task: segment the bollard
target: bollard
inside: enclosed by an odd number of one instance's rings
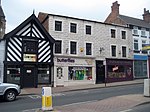
[[[42,87],[42,109],[43,111],[48,110],[53,110],[52,105],[52,100],[51,87]]]
[[[144,79],[144,96],[150,97],[150,79]]]

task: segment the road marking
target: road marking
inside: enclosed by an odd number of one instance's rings
[[[33,99],[38,99],[42,97],[39,95],[29,95],[27,96]]]
[[[60,93],[56,93],[51,95],[55,97],[56,96],[65,96],[65,94]]]
[[[119,111],[122,112],[129,112],[133,110],[131,109],[126,109],[128,110]]]

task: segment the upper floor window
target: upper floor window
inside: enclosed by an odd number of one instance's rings
[[[138,35],[138,27],[133,27],[133,35]]]
[[[62,53],[62,41],[60,40],[56,40],[55,43],[55,53],[59,54]]]
[[[126,31],[121,31],[122,39],[126,39]]]
[[[111,30],[111,38],[115,38],[116,36],[116,30],[112,29]]]
[[[70,23],[70,32],[75,33],[76,33],[77,28],[77,24],[73,23]]]
[[[143,48],[146,44],[146,40],[142,40],[142,46]]]
[[[141,31],[141,35],[142,37],[146,37],[146,29],[142,28]]]
[[[92,35],[91,34],[91,26],[87,25],[86,26],[86,34]]]
[[[114,57],[116,57],[116,47],[117,46],[113,45],[111,47],[111,53],[113,54],[110,54]]]
[[[62,21],[55,21],[55,31],[62,31]]]
[[[124,46],[122,46],[122,57],[126,57],[126,47]]]
[[[86,43],[86,55],[92,55],[92,43]]]
[[[134,50],[138,51],[139,47],[138,49],[138,40],[135,39],[134,42]]]
[[[77,54],[77,42],[71,41],[70,44],[70,54]]]
[[[26,41],[25,39],[24,44],[24,53],[37,53],[37,41]]]

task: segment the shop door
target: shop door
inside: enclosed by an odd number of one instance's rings
[[[23,74],[24,72],[23,79],[23,87],[35,87],[35,80],[34,82],[35,74],[35,68],[33,67],[24,67],[24,71]]]
[[[103,61],[96,61],[96,81],[97,85],[99,83],[104,83],[105,79],[105,66],[103,65]]]

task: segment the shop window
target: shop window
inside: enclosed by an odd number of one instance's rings
[[[92,80],[92,67],[69,67],[68,79],[71,80]]]
[[[112,45],[111,48],[111,52],[113,57],[116,57],[116,46]]]
[[[86,55],[92,55],[92,43],[86,43]]]
[[[126,57],[126,47],[124,46],[122,46],[122,57]]]
[[[132,75],[132,67],[131,66],[117,65],[108,65],[107,69],[108,73],[108,78],[124,78],[128,77]]]
[[[143,60],[138,61],[140,60],[135,60],[134,63],[134,72],[135,78],[143,78],[147,77],[147,61],[141,61]]]
[[[62,41],[60,40],[56,40],[55,43],[55,53],[60,54],[62,53]]]
[[[76,33],[77,28],[77,24],[74,23],[70,23],[70,32],[72,33]]]
[[[50,75],[49,70],[49,66],[43,65],[39,65],[38,70],[38,84],[42,84],[49,83],[49,79]]]
[[[55,31],[62,31],[62,21],[55,21]]]
[[[122,31],[121,33],[122,35],[122,39],[126,39],[126,31]]]
[[[8,65],[7,70],[7,79],[6,79],[8,83],[20,84],[20,66],[18,65]]]
[[[91,35],[91,26],[87,25],[86,26],[86,34]]]
[[[116,30],[112,29],[111,30],[111,38],[115,38],[116,36]]]
[[[70,44],[70,54],[77,54],[77,42],[75,42],[71,41]]]

